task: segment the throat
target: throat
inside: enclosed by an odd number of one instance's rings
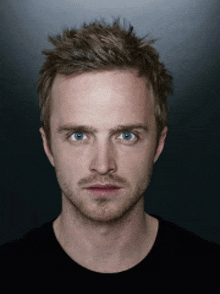
[[[66,230],[61,230],[60,222],[58,218],[54,221],[53,226],[54,232],[57,240],[61,247],[68,256],[74,261],[80,265],[86,268],[95,272],[104,273],[116,273],[120,272],[125,271],[134,267],[140,263],[143,259],[147,257],[153,246],[157,235],[159,224],[158,220],[150,216],[146,216],[147,226],[147,234],[137,234],[134,239],[127,242],[120,248],[112,248],[115,246],[109,246],[112,244],[105,244],[101,241],[102,245],[96,243],[95,247],[87,239],[80,243],[76,240],[82,240],[82,238],[73,238],[71,239],[66,234],[61,234]],[[133,241],[136,239],[138,242]]]

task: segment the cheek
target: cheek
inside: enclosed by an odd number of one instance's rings
[[[56,148],[54,151],[54,159],[55,167],[64,173],[69,173],[70,171],[72,175],[73,171],[77,171],[77,175],[78,174],[85,164],[81,153],[80,155],[80,152],[76,152],[73,148],[66,148],[66,146],[57,144]]]
[[[76,188],[77,190],[79,180],[83,178],[84,176],[88,174],[88,170],[86,173],[86,167],[81,157],[77,156],[77,154],[72,152],[65,152],[63,148],[62,151],[58,152],[58,150],[54,157],[55,159],[55,170],[57,178],[60,187],[63,192],[64,190],[67,195],[72,193]]]
[[[120,172],[120,168],[121,166],[123,170],[131,180],[139,178],[143,178],[147,176],[151,172],[154,158],[154,153],[153,148],[150,153],[149,150],[147,152],[147,148],[143,149],[143,147],[140,151],[140,149],[133,152],[130,152],[122,161],[123,156],[121,156],[120,162],[121,164],[119,167],[119,174]]]

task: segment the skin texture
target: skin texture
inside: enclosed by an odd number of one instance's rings
[[[52,88],[51,121],[51,150],[49,149],[47,140],[43,129],[40,130],[46,155],[53,166],[62,192],[62,212],[54,222],[53,226],[56,238],[66,253],[79,264],[93,271],[105,273],[119,272],[129,269],[141,261],[150,251],[154,243],[158,228],[158,221],[144,212],[144,194],[150,182],[153,166],[163,150],[167,127],[162,130],[158,146],[156,146],[156,124],[154,114],[154,102],[152,88],[147,86],[146,78],[138,77],[135,71],[125,71],[114,70],[101,72],[85,73],[80,75],[66,77],[57,75]],[[95,184],[112,184],[122,188],[111,197],[96,197],[84,188]],[[128,139],[126,139],[124,131],[109,132],[121,125],[130,125],[133,124],[144,125],[148,129],[134,129],[126,133]],[[94,129],[87,133],[74,133],[73,125],[86,125]]]

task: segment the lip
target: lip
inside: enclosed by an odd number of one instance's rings
[[[96,184],[97,185],[93,185],[86,188],[87,189],[119,189],[121,188],[117,186],[112,184],[108,184],[104,185]]]
[[[91,186],[86,188],[87,191],[92,195],[99,198],[99,197],[103,198],[108,197],[108,198],[113,196],[117,196],[121,188],[117,186],[111,184],[103,185],[96,184],[96,185]]]

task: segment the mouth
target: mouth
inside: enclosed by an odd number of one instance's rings
[[[95,185],[85,188],[87,189],[98,190],[102,189],[100,190],[105,190],[110,189],[108,190],[116,189],[120,189],[120,187],[113,185],[109,185],[109,184],[107,185]]]
[[[114,185],[92,185],[94,186],[87,187],[86,190],[90,192],[93,195],[99,197],[105,197],[110,196],[117,195],[119,190],[122,188]]]

